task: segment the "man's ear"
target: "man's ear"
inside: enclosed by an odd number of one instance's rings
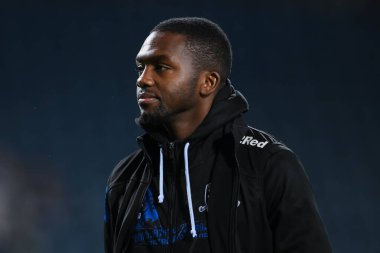
[[[206,71],[202,74],[200,81],[201,80],[200,90],[200,94],[202,97],[206,97],[212,94],[217,91],[219,86],[220,86],[220,76],[218,72],[214,72]]]

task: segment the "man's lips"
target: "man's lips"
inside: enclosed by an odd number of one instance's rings
[[[153,103],[158,101],[159,100],[158,96],[152,93],[140,93],[138,96],[138,103],[141,104]]]

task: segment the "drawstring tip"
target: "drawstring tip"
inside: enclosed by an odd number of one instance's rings
[[[191,230],[191,235],[192,233],[193,238],[197,237],[197,235],[196,230]]]
[[[161,146],[160,151],[160,159],[159,176],[159,192],[158,201],[159,203],[163,203],[164,198],[163,183],[163,173],[164,175],[163,168],[163,151]]]

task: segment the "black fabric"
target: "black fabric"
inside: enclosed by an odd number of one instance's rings
[[[172,252],[219,252],[302,253],[331,253],[331,248],[327,235],[319,215],[308,180],[301,164],[292,151],[268,134],[248,126],[240,115],[249,108],[243,96],[230,85],[226,85],[215,98],[215,102],[208,115],[197,130],[186,140],[175,143],[180,151],[186,141],[190,143],[189,155],[191,186],[192,186],[194,211],[203,200],[202,191],[203,185],[207,182],[212,183],[208,201],[208,210],[205,217],[197,217],[206,221],[208,229],[208,240],[197,241],[189,237],[179,246],[169,246]],[[105,241],[106,253],[133,252],[131,240],[144,197],[149,185],[153,185],[157,190],[159,151],[160,146],[167,150],[168,141],[163,132],[150,132],[146,129],[149,133],[138,139],[142,149],[122,161],[111,174],[108,184],[106,198]],[[179,187],[175,189],[180,193],[175,201],[179,208],[176,214],[180,219],[188,219],[188,210],[186,204],[183,179],[179,178]],[[139,252],[165,252],[169,247],[142,247]],[[180,155],[176,158],[175,169],[182,172],[183,152],[178,151]],[[165,150],[165,159],[169,156]],[[165,216],[165,211],[161,210],[162,215]],[[164,210],[170,207],[161,206]],[[154,192],[155,198],[158,193]]]
[[[207,225],[207,211],[201,212],[198,211],[199,207],[204,205],[204,194],[206,185],[210,182],[211,170],[214,166],[214,156],[207,151],[212,149],[210,138],[216,138],[221,135],[220,131],[215,131],[204,140],[191,144],[189,151],[189,166],[192,193],[195,219],[198,230],[198,237],[192,238],[190,231],[190,224],[184,172],[184,162],[183,151],[184,145],[183,141],[178,141],[172,144],[175,150],[171,159],[169,153],[164,146],[164,188],[165,198],[162,204],[158,203],[157,198],[159,191],[159,181],[158,158],[155,157],[154,153],[159,154],[159,149],[152,153],[154,163],[152,180],[148,188],[152,191],[154,204],[159,216],[158,222],[160,227],[173,229],[182,232],[178,240],[178,234],[175,242],[168,245],[144,245],[144,243],[129,243],[128,252],[138,253],[153,252],[162,252],[169,249],[173,252],[209,252],[209,242],[207,237],[205,238],[207,231],[199,229]],[[149,233],[149,227],[144,229]],[[150,229],[154,230],[154,225]],[[173,239],[169,236],[169,240]]]

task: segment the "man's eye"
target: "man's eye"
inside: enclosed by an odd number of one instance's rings
[[[156,71],[160,72],[164,71],[168,69],[168,67],[164,65],[156,65],[155,68]]]
[[[136,69],[135,69],[139,76],[140,75],[141,75],[144,70],[144,66],[140,65],[136,66]]]

